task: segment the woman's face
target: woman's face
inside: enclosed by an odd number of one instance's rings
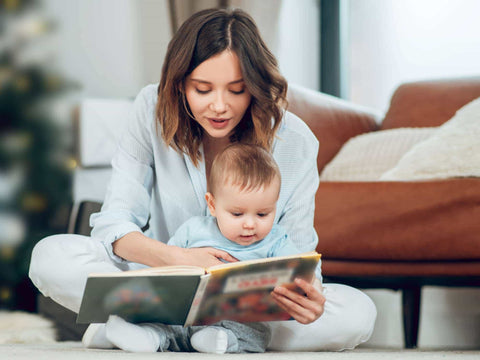
[[[227,50],[206,60],[196,67],[192,73],[187,77],[185,86],[186,98],[192,113],[195,119],[203,128],[208,136],[215,139],[222,139],[231,135],[234,129],[242,119],[251,101],[251,95],[247,89],[242,74],[239,59],[235,53]]]

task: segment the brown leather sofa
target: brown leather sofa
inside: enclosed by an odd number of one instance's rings
[[[407,348],[416,347],[417,341],[421,287],[425,285],[456,286],[480,286],[480,178],[454,178],[445,180],[422,181],[368,182],[329,181],[321,182],[316,197],[315,225],[319,238],[317,249],[322,255],[323,273],[327,281],[340,282],[363,288],[386,288],[402,290],[405,343]],[[375,113],[349,103],[314,91],[293,87],[289,91],[289,109],[307,123],[320,141],[320,151],[318,157],[319,173],[349,138],[363,133],[403,127],[416,127],[439,126],[452,117],[459,108],[474,99],[480,97],[480,78],[416,82],[402,85],[394,92],[389,109],[382,121],[378,122]]]

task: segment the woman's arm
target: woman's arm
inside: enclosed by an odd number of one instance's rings
[[[144,264],[148,266],[188,265],[207,267],[224,263],[220,259],[230,262],[237,261],[234,257],[223,251],[212,248],[197,248],[187,249],[162,243],[146,236],[140,232],[131,232],[121,238],[113,243],[113,252],[118,256],[126,260]]]

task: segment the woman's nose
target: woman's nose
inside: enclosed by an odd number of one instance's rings
[[[218,114],[224,113],[226,111],[227,107],[223,94],[219,93],[218,93],[215,98],[213,102],[211,104],[211,110]]]

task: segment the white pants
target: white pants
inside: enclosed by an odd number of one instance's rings
[[[350,349],[369,339],[373,330],[376,317],[376,310],[375,306],[369,297],[360,291],[351,287],[339,284],[324,284],[324,293],[326,300],[323,315],[313,323],[306,325],[301,324],[295,321],[277,321],[268,323],[272,331],[272,339],[268,347],[269,350],[280,351],[311,351],[328,350],[332,351]],[[33,250],[29,273],[31,280],[44,296],[50,297],[59,304],[75,312],[79,310],[82,296],[88,274],[94,272],[113,272],[138,268],[143,265],[132,263],[117,264],[111,260],[102,243],[94,238],[78,235],[65,234],[47,237],[38,243]]]

